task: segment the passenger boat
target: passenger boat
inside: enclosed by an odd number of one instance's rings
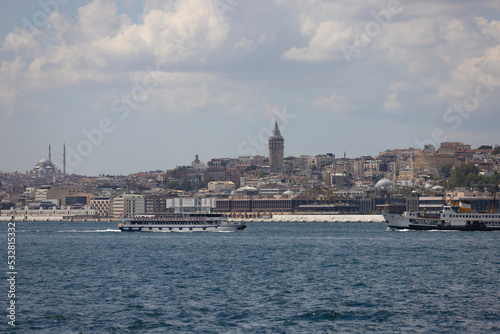
[[[495,230],[500,230],[500,214],[496,213],[474,212],[470,209],[470,204],[462,202],[458,205],[444,206],[443,210],[439,212],[427,212],[423,211],[415,212],[405,212],[401,215],[383,214],[389,228],[394,229],[429,230],[460,230],[469,231],[480,230],[484,231]]]
[[[387,214],[383,214],[389,228],[394,229],[431,230],[457,230],[472,231],[479,230],[483,231],[500,230],[500,214],[495,213],[495,206],[498,184],[497,180],[494,193],[492,206],[489,212],[473,212],[470,203],[462,201],[451,201],[451,205],[444,206],[443,210],[436,212],[419,211],[415,212],[405,212],[401,215]]]
[[[485,231],[500,230],[500,214],[495,213],[495,207],[498,184],[498,178],[495,187],[492,206],[489,212],[476,212],[472,211],[470,202],[461,201],[450,201],[449,205],[444,206],[441,211],[432,212],[422,211],[412,212],[411,210],[400,215],[390,214],[383,214],[385,220],[390,229],[434,230],[453,230],[474,231],[478,230]]]
[[[122,231],[138,232],[142,231],[161,232],[202,232],[200,231],[224,232],[241,231],[245,229],[247,225],[243,222],[239,223],[228,222],[227,218],[223,214],[209,213],[183,213],[179,214],[144,215],[137,216],[133,218],[124,219],[122,222],[118,223],[119,229]]]

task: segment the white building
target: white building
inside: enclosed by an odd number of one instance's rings
[[[112,199],[110,206],[111,216],[114,218],[130,218],[136,215],[140,215],[145,214],[146,210],[145,199],[144,195],[128,194],[124,194],[119,196]]]
[[[167,210],[170,209],[176,213],[187,212],[211,212],[215,207],[215,199],[211,198],[200,198],[186,197],[184,198],[174,198],[166,200],[166,204]]]
[[[36,209],[31,209],[27,206],[22,209],[0,210],[0,220],[29,221],[66,221],[81,220],[79,221],[88,220],[97,220],[97,212],[88,206],[81,209],[72,209],[68,207],[65,207],[58,209],[54,206],[53,208],[47,209],[40,208]]]

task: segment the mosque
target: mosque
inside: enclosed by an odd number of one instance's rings
[[[33,169],[27,172],[27,174],[35,176],[44,177],[52,177],[61,173],[61,170],[57,168],[51,160],[51,147],[49,143],[48,154],[48,159],[43,159],[38,162]],[[65,145],[64,147],[63,160],[64,170],[62,173],[65,174],[65,157],[66,155],[65,150]]]

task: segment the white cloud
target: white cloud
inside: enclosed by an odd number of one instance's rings
[[[16,58],[13,62],[2,61],[0,69],[0,102],[1,110],[8,116],[12,116],[15,111],[18,100],[21,96],[21,92],[19,86],[19,76],[21,72],[25,67],[25,62],[19,58]]]
[[[245,50],[247,52],[252,52],[258,45],[262,45],[265,41],[266,39],[265,35],[260,35],[257,41],[256,41],[246,38],[241,39],[240,41],[235,44],[235,48],[236,50],[241,49]]]
[[[310,40],[308,45],[304,47],[299,47],[293,46],[290,50],[283,52],[283,57],[290,60],[313,61],[318,61],[338,58],[343,56],[341,48],[342,44],[348,43],[354,38],[354,30],[350,27],[346,27],[343,23],[332,21],[326,21],[328,22],[323,22],[317,27],[313,36]],[[309,31],[309,27],[302,29],[306,32]],[[310,25],[310,24],[307,20],[305,24]]]
[[[126,85],[127,73],[142,72],[146,66],[157,66],[166,71],[170,66],[189,61],[198,61],[201,55],[213,52],[225,41],[228,33],[228,25],[218,19],[210,2],[202,0],[190,0],[149,3],[140,23],[133,23],[127,15],[118,13],[118,7],[114,0],[93,0],[78,9],[78,18],[70,18],[58,12],[51,13],[46,26],[30,35],[17,28],[7,35],[4,44],[4,51],[15,51],[19,56],[13,64],[4,63],[1,70],[10,74],[10,83],[3,82],[2,104],[12,113],[15,100],[21,97],[21,90],[11,87],[21,87],[23,94],[33,90],[43,90],[82,86],[90,83],[108,85]],[[181,89],[167,92],[164,100],[186,97],[190,95]],[[187,99],[187,107],[197,105],[196,100]],[[3,81],[7,81],[8,76],[3,76]],[[203,90],[195,93],[203,95]],[[172,105],[173,110],[180,109]]]
[[[246,52],[250,52],[254,50],[255,46],[255,42],[252,40],[245,38],[242,39],[242,40],[237,43],[236,42],[235,49],[242,49],[246,51]]]
[[[403,104],[397,100],[397,93],[392,93],[387,96],[387,97],[383,105],[384,110],[389,113],[401,114],[401,110],[404,106],[404,104]]]
[[[314,101],[313,104],[317,106],[321,106],[326,108],[333,112],[338,114],[350,109],[350,105],[346,102],[345,97],[334,92],[333,92],[331,96],[325,97],[319,99]]]
[[[217,19],[210,4],[201,0],[187,0],[179,2],[165,2],[161,8],[151,10],[143,15],[143,23],[133,24],[125,14],[118,15],[116,2],[109,0],[95,0],[78,9],[78,20],[76,25],[69,24],[68,19],[58,13],[53,13],[49,19],[48,28],[29,41],[32,49],[38,47],[40,50],[30,64],[29,70],[43,72],[39,74],[60,81],[74,82],[59,76],[54,78],[54,74],[59,74],[58,70],[62,69],[66,74],[73,73],[74,79],[78,82],[78,75],[83,75],[82,80],[107,80],[101,76],[103,70],[111,72],[107,78],[113,75],[112,72],[126,70],[139,64],[145,59],[160,65],[167,66],[179,63],[203,53],[215,50],[226,38],[229,28]],[[84,74],[93,71],[94,75]],[[11,44],[5,43],[6,48]]]

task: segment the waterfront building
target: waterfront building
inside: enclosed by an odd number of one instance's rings
[[[72,209],[68,207],[63,207],[59,209],[56,205],[47,206],[45,210],[40,202],[37,208],[33,208],[29,206],[20,209],[0,210],[0,220],[29,221],[72,221],[97,220],[98,218],[96,211],[87,206],[76,209]]]
[[[111,217],[116,219],[119,218],[123,218],[124,216],[124,200],[123,196],[118,196],[113,198],[112,198],[110,202],[110,211]]]
[[[66,205],[68,206],[89,205],[91,204],[91,199],[96,196],[91,194],[83,193],[80,193],[69,196],[66,197]]]
[[[185,197],[183,198],[175,198],[167,199],[166,204],[167,210],[172,211],[176,213],[189,212],[211,212],[215,207],[215,199],[211,198],[203,198]]]
[[[48,186],[43,186],[36,188],[34,192],[34,200],[36,201],[40,201],[44,200],[48,198],[47,196],[48,190],[51,188]]]
[[[90,201],[90,205],[92,209],[96,211],[97,215],[100,217],[108,217],[110,212],[110,199],[106,197],[95,197],[97,198],[92,198]]]
[[[66,207],[66,197],[68,197],[76,194],[81,193],[85,190],[83,185],[72,185],[62,184],[60,185],[53,185],[47,190],[45,198],[50,199],[57,199],[61,200],[61,204]]]
[[[136,215],[142,215],[146,213],[145,196],[136,194],[123,194],[119,196],[112,199],[110,206],[111,216],[114,218],[128,218],[133,217]]]
[[[276,117],[275,125],[274,129],[268,141],[269,147],[269,163],[272,172],[283,172],[284,164],[284,139],[281,134],[278,125]]]
[[[123,195],[122,195],[124,199],[124,216],[127,217],[133,217],[140,214],[145,214],[145,195],[125,194]]]
[[[151,194],[153,195],[148,195],[145,197],[146,213],[147,214],[165,213],[166,211],[166,201],[167,197],[172,197],[169,195],[161,195]]]

